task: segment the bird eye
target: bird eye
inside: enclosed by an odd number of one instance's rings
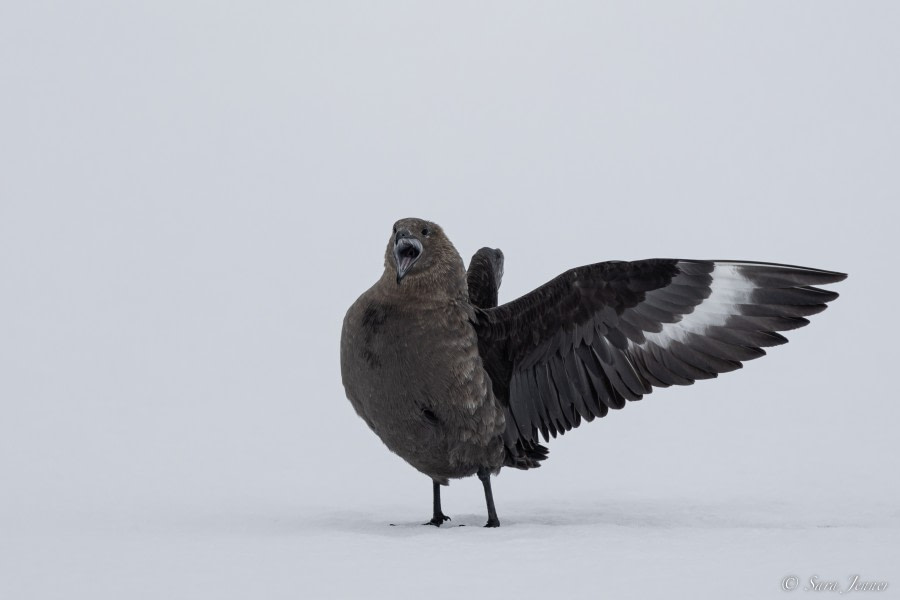
[[[427,228],[423,228],[421,232],[423,234],[421,235],[427,236],[430,234],[430,230]]]
[[[397,230],[396,226],[394,226],[393,229],[393,233],[396,234]]]

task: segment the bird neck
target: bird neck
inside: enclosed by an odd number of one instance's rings
[[[468,301],[468,288],[465,273],[462,269],[455,269],[449,266],[440,269],[437,265],[425,272],[410,274],[399,283],[396,280],[396,271],[392,268],[386,268],[377,286],[388,296],[415,300],[421,302],[427,302]]]

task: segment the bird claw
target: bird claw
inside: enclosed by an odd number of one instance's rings
[[[489,519],[485,526],[483,527],[490,528],[495,528],[500,526],[499,519]]]
[[[428,522],[422,524],[425,525],[431,525],[439,527],[446,521],[452,520],[451,518],[445,515],[441,514],[440,515],[436,515]]]

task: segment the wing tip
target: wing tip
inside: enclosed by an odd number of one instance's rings
[[[843,272],[822,269],[790,264],[759,261],[737,260],[713,260],[709,261],[679,261],[683,262],[707,262],[715,265],[728,266],[742,268],[751,272],[755,270],[781,272],[789,271],[797,275],[803,275],[810,278],[810,283],[819,284],[836,283],[847,279],[849,275]]]
[[[846,273],[834,271],[820,270],[815,270],[817,278],[817,284],[829,284],[841,282],[847,279],[849,275]]]

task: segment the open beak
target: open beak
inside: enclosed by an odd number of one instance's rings
[[[423,247],[420,241],[413,237],[400,237],[399,234],[394,247],[394,256],[397,269],[397,281],[398,285],[419,258],[423,251]]]

